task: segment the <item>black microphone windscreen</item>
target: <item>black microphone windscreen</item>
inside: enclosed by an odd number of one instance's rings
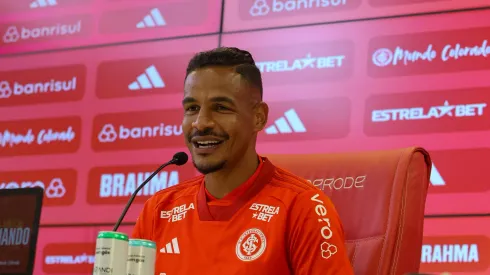
[[[179,166],[184,165],[188,160],[188,155],[184,152],[177,152],[173,157],[173,163]]]

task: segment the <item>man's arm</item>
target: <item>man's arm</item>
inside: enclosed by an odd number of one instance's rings
[[[132,233],[131,238],[137,239],[141,239],[152,240],[153,233],[154,215],[154,206],[152,202],[152,197],[145,202],[143,209],[137,219],[136,224],[134,228]]]
[[[289,213],[288,234],[289,259],[294,275],[313,275],[317,274],[328,275],[340,274],[345,275],[354,275],[353,270],[344,245],[344,234],[342,225],[337,213],[332,203],[328,197],[319,190],[311,190],[298,195]]]

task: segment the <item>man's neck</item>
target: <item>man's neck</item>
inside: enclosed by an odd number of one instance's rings
[[[253,154],[250,154],[242,159],[232,167],[224,168],[217,172],[205,175],[205,186],[207,190],[210,194],[216,198],[220,199],[224,197],[236,188],[248,180],[255,172],[259,164],[258,154],[254,151]]]

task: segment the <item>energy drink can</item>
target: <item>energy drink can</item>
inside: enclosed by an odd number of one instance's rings
[[[155,274],[156,247],[156,243],[152,241],[141,239],[130,239],[128,245],[127,271],[127,275],[151,275]]]
[[[126,265],[128,254],[128,243],[129,237],[124,233],[109,231],[102,231],[98,233],[96,243],[95,260],[93,272],[93,275],[121,275],[126,274]]]

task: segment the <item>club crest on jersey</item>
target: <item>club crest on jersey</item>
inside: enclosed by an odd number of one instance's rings
[[[237,242],[236,247],[236,254],[239,259],[246,262],[255,260],[261,256],[264,252],[267,244],[265,234],[261,230],[256,228],[252,228],[247,230],[242,234]]]

